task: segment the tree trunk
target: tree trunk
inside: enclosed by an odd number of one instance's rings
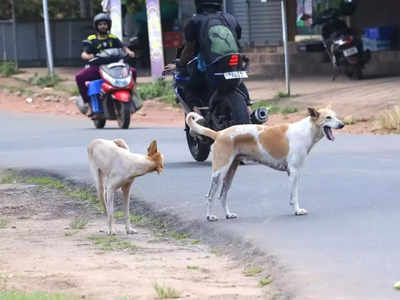
[[[83,19],[87,18],[88,14],[88,5],[87,0],[79,0],[80,8],[80,17]]]

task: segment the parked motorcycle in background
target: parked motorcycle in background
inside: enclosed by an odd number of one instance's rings
[[[363,69],[370,59],[371,56],[369,50],[364,51],[361,39],[353,34],[344,21],[339,18],[339,11],[336,9],[326,9],[316,17],[313,22],[313,26],[318,25],[322,25],[321,32],[323,40],[322,41],[333,67],[333,81],[339,73],[343,73],[350,78],[362,79],[363,75]]]
[[[88,87],[88,94],[91,99],[92,114],[89,116],[93,121],[96,128],[103,128],[108,120],[117,120],[119,127],[125,129],[129,128],[131,120],[131,114],[140,109],[141,103],[138,99],[134,99],[135,95],[134,91],[135,85],[132,77],[132,73],[130,65],[124,61],[127,56],[122,49],[118,48],[105,49],[102,53],[97,54],[93,59],[89,60],[88,65],[98,65],[101,79],[96,80],[86,83]]]
[[[173,73],[174,85],[174,90],[176,97],[176,102],[182,105],[185,115],[192,111],[199,113],[204,117],[204,121],[203,125],[217,131],[239,124],[248,124],[250,123],[261,124],[266,122],[268,118],[268,109],[263,107],[256,110],[250,115],[248,107],[246,103],[246,95],[238,88],[243,79],[248,77],[247,73],[248,59],[239,53],[226,55],[218,58],[206,67],[216,88],[212,92],[210,96],[204,86],[200,87],[205,93],[201,96],[200,93],[190,93],[187,86],[191,84],[200,84],[196,80],[196,76],[192,76],[194,72],[198,72],[197,68],[198,64],[198,57],[187,63],[184,70],[179,70]],[[186,137],[188,146],[192,156],[197,161],[203,161],[208,158],[213,141],[209,138],[196,135],[190,131],[189,127],[186,124]]]

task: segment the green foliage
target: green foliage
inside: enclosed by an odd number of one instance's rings
[[[158,100],[171,104],[175,104],[175,97],[172,82],[168,82],[164,80],[160,79],[154,83],[143,83],[138,85],[136,89],[136,93],[138,94],[140,98],[145,100],[148,99],[161,98]]]
[[[258,267],[254,267],[250,268],[246,270],[245,269],[244,275],[248,277],[252,277],[257,275],[261,273],[263,271],[262,268]]]
[[[188,265],[187,268],[189,270],[198,270],[201,268],[198,266],[192,265]]]
[[[8,224],[8,221],[4,219],[0,219],[0,229],[3,229],[7,228]]]
[[[181,293],[176,290],[173,288],[167,287],[163,287],[155,283],[154,286],[154,288],[156,292],[159,299],[171,299],[180,298]]]
[[[6,77],[10,77],[10,76],[18,73],[18,70],[15,63],[11,61],[3,61],[5,62],[0,62],[0,73],[1,75]]]
[[[182,233],[172,232],[168,234],[170,235],[169,236],[177,240],[181,240],[186,239],[190,237],[190,234],[186,233],[180,234]]]
[[[260,286],[264,287],[264,286],[268,285],[274,281],[271,279],[263,279],[259,281]]]
[[[89,237],[89,241],[90,240],[96,245],[100,246],[100,248],[104,251],[117,251],[128,250],[132,251],[136,250],[137,247],[133,244],[132,244],[128,241],[123,241],[117,237],[115,236],[103,236],[99,237],[95,236]]]
[[[53,87],[57,85],[61,80],[61,78],[56,75],[52,76],[50,74],[43,76],[39,76],[36,72],[33,76],[28,79],[29,83],[30,83],[33,85],[35,85],[43,87]]]
[[[76,300],[81,298],[77,297],[76,297],[59,294],[49,294],[41,292],[28,293],[24,292],[12,291],[0,291],[0,299],[5,300]]]
[[[86,217],[78,217],[74,219],[70,224],[71,229],[82,229],[86,228],[87,225],[89,221],[88,220]]]

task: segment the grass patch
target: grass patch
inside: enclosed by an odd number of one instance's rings
[[[16,87],[10,86],[0,85],[0,88],[4,89],[10,92],[11,93],[20,93],[27,96],[32,96],[34,92],[32,90],[21,87]]]
[[[252,277],[257,275],[260,274],[263,270],[262,268],[258,267],[254,267],[250,268],[246,270],[245,269],[244,275],[248,277]]]
[[[72,96],[78,96],[80,95],[79,91],[77,87],[67,87],[60,85],[56,86],[56,88],[57,90],[65,92]]]
[[[263,287],[267,285],[268,285],[274,281],[271,279],[263,279],[259,281],[260,286]]]
[[[150,99],[158,98],[159,101],[167,103],[175,106],[179,106],[178,105],[175,100],[175,95],[173,89],[173,83],[161,79],[153,83],[143,83],[138,85],[136,89],[136,93],[140,98],[145,100]]]
[[[120,211],[114,213],[114,218],[117,219],[121,219],[125,217],[125,216],[124,212]]]
[[[86,228],[86,225],[87,227],[89,221],[88,220],[86,217],[78,217],[74,219],[70,224],[71,229],[78,230],[76,229],[80,230]]]
[[[144,216],[140,215],[131,215],[130,217],[130,221],[133,223],[139,224],[143,224],[144,222]]]
[[[169,235],[171,237],[177,240],[181,240],[186,239],[190,237],[190,234],[186,233],[181,234],[181,233],[174,232],[170,232]]]
[[[64,232],[64,236],[69,237],[74,235],[78,233],[80,231],[76,230],[73,230],[75,231],[66,231]]]
[[[99,237],[93,236],[88,238],[90,239],[89,240],[93,242],[93,243],[101,248],[101,250],[106,251],[121,251],[126,250],[135,251],[137,247],[133,244],[128,241],[123,241],[119,238],[115,236],[103,236]]]
[[[187,268],[189,270],[198,270],[201,268],[198,266],[192,265],[188,265]]]
[[[48,74],[44,76],[39,76],[36,72],[33,76],[28,79],[28,82],[33,85],[44,87],[53,87],[57,85],[61,80],[61,78],[54,74],[54,76],[52,76],[49,74]]]
[[[66,185],[62,182],[58,180],[55,180],[49,177],[28,177],[23,180],[24,182],[32,184],[43,185],[59,190],[62,190],[66,188]]]
[[[0,229],[4,229],[7,228],[9,222],[7,221],[9,220],[1,219],[0,220]]]
[[[163,287],[155,283],[154,286],[154,288],[159,299],[171,299],[180,298],[181,294],[181,293],[176,290],[176,289],[168,287]]]
[[[13,75],[18,73],[18,70],[15,63],[11,61],[3,61],[5,62],[0,62],[0,74],[5,77],[9,77]]]
[[[0,184],[13,184],[17,183],[18,177],[16,173],[17,172],[9,171],[8,171],[2,174],[1,175]]]
[[[42,292],[27,293],[23,292],[13,291],[0,291],[0,299],[3,300],[75,300],[80,299],[79,297],[69,296],[70,295],[54,294],[49,294]]]
[[[198,244],[202,241],[198,240],[193,240],[192,243],[194,245]]]
[[[262,107],[267,107],[269,112],[269,115],[278,114],[289,114],[298,112],[298,109],[294,107],[281,107],[275,104],[274,105],[275,101],[271,100],[263,100],[253,104],[251,108],[254,110],[259,108]]]

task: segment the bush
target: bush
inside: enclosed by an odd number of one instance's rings
[[[0,74],[1,74],[6,77],[8,77],[14,74],[18,73],[18,71],[15,63],[10,61],[3,61],[5,62],[0,62]]]

